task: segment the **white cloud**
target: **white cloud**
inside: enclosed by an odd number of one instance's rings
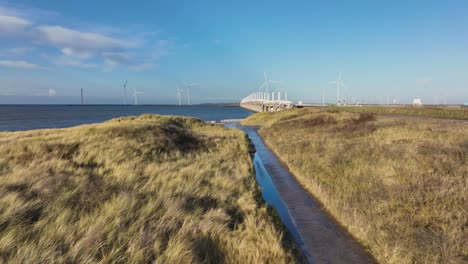
[[[433,79],[432,77],[420,77],[416,79],[416,82],[419,84],[427,84],[432,83]]]
[[[55,89],[49,89],[48,91],[48,95],[49,97],[56,96],[57,93]]]
[[[71,48],[64,48],[60,50],[65,56],[74,57],[82,59],[87,59],[93,56],[94,55],[90,52],[84,51],[77,51]]]
[[[4,36],[21,36],[17,40],[24,41],[19,43],[20,47],[0,49],[0,55],[3,57],[0,66],[31,69],[44,68],[29,62],[34,51],[41,51],[42,56],[55,65],[85,68],[93,68],[102,67],[111,70],[122,65],[133,70],[147,70],[156,68],[161,57],[167,56],[173,48],[172,42],[168,40],[153,40],[159,32],[144,32],[137,30],[132,31],[105,27],[100,25],[81,24],[92,30],[86,30],[82,27],[72,28],[65,26],[60,21],[65,18],[59,14],[37,9],[32,9],[25,7],[3,6],[0,0],[0,39]],[[41,24],[45,17],[50,21],[54,17],[56,24]]]
[[[2,58],[3,59],[17,59],[23,57],[30,54],[37,49],[34,47],[16,47],[14,48],[10,48],[0,49],[0,55]]]
[[[160,40],[158,41],[157,41],[155,46],[153,52],[152,56],[154,60],[159,60],[161,57],[166,56],[168,55],[172,45],[170,41],[166,40]]]
[[[60,48],[65,55],[95,53],[101,51],[110,51],[121,50],[127,48],[135,47],[136,44],[125,41],[99,34],[87,32],[83,32],[59,26],[38,26],[37,30],[42,41]]]
[[[137,71],[144,71],[151,70],[157,67],[157,65],[153,63],[142,63],[142,64],[130,66],[130,69]]]
[[[25,69],[40,69],[43,67],[39,67],[41,66],[25,61],[19,60],[0,60],[0,67],[20,68]]]
[[[102,55],[105,60],[106,64],[110,66],[115,66],[123,64],[131,64],[134,60],[134,59],[130,54],[123,52],[103,52]]]
[[[59,48],[63,56],[51,60],[56,64],[75,67],[90,68],[98,67],[93,63],[87,62],[92,59],[102,59],[108,70],[120,65],[134,65],[138,60],[128,51],[137,47],[135,43],[118,39],[101,34],[74,30],[59,26],[39,26],[37,30],[40,40],[48,44]]]
[[[2,14],[0,14],[0,36],[16,35],[19,34],[23,33],[24,29],[33,23],[25,19],[13,16]]]
[[[34,47],[15,47],[17,48],[12,48],[7,50],[6,52],[13,55],[20,56],[25,55],[32,52],[37,48]]]
[[[83,68],[96,68],[97,66],[96,64],[92,63],[86,62],[78,58],[69,57],[65,56],[52,57],[46,56],[51,62],[57,65],[63,66],[67,66]]]

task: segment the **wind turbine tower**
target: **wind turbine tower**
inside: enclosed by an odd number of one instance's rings
[[[127,96],[126,90],[126,86],[128,82],[128,80],[126,80],[123,86],[123,97],[124,105],[126,105],[126,94]]]
[[[336,102],[338,106],[341,104],[340,99],[340,87],[342,87],[344,88],[345,86],[341,79],[342,75],[342,72],[340,72],[340,73],[337,80],[329,82],[329,84],[336,84],[337,86],[337,102]]]
[[[322,106],[325,106],[324,95],[324,87],[322,87]]]
[[[134,88],[133,87],[134,92],[133,97],[134,95],[134,104],[137,105],[138,105],[138,94],[140,94],[143,92],[138,91]]]
[[[177,85],[177,89],[178,103],[179,107],[181,104],[181,98],[183,91],[182,89],[181,91]]]
[[[191,105],[190,98],[190,88],[196,85],[195,83],[191,82],[189,83],[185,83],[187,90],[186,88],[187,94],[187,104],[190,105]]]

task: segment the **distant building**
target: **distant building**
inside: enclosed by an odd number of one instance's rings
[[[419,107],[422,106],[422,103],[420,98],[414,98],[413,101],[413,106]]]
[[[414,98],[413,101],[413,106],[419,106],[417,107],[422,106],[422,103],[420,98]]]

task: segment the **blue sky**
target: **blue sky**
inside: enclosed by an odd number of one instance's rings
[[[336,95],[336,89],[327,83],[343,72],[346,96],[370,102],[385,102],[387,98],[399,98],[400,103],[408,103],[415,97],[421,97],[424,103],[433,103],[436,95],[440,102],[462,103],[468,100],[468,1],[326,1],[225,1],[103,1],[22,0],[8,1],[0,0],[0,103],[79,103],[79,90],[84,87],[87,103],[122,103],[122,83],[128,79],[128,90],[135,88],[144,93],[140,96],[140,103],[176,103],[176,86],[188,81],[198,84],[191,91],[193,102],[234,102],[254,91],[262,84],[265,70],[271,79],[281,81],[281,88],[286,88],[291,99],[309,102],[320,102],[323,87],[327,102],[333,102]]]

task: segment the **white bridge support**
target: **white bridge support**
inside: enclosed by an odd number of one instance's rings
[[[262,91],[260,92],[256,92],[249,95],[241,100],[240,106],[249,110],[256,112],[276,112],[288,109],[294,108],[294,104],[292,101],[288,101],[287,97],[287,93],[284,93],[284,100],[282,100],[281,91],[273,92],[272,91],[270,99],[270,94]]]

